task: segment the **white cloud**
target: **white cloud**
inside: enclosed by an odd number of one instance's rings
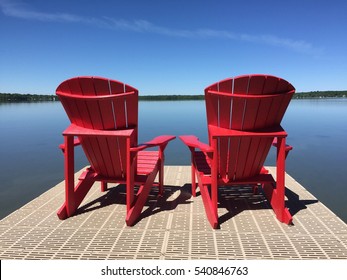
[[[137,20],[129,21],[121,19],[116,19],[108,17],[94,18],[89,18],[67,13],[46,13],[33,10],[31,7],[20,2],[5,0],[0,0],[0,7],[4,15],[22,19],[49,22],[81,23],[109,29],[145,33],[149,33],[172,37],[189,38],[198,38],[205,39],[214,38],[225,39],[248,42],[286,48],[298,52],[315,55],[322,52],[311,44],[305,41],[278,37],[273,35],[264,35],[240,34],[225,30],[205,29],[190,30],[176,29],[159,26],[145,20]]]

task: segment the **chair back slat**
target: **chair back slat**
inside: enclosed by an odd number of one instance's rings
[[[218,162],[218,168],[220,175],[222,178],[226,178],[227,176],[228,171],[228,167],[230,163],[229,159],[230,145],[230,139],[226,138],[219,138],[218,141],[218,149],[220,156]]]
[[[233,87],[231,93],[234,94],[244,94],[248,93],[249,80],[249,76],[241,76],[233,79],[231,79],[233,83]],[[221,82],[223,82],[223,83],[227,80],[225,80]]]
[[[208,90],[213,90],[218,91],[218,87],[217,89],[218,84],[214,84],[209,88],[205,90],[205,96],[206,112],[208,123],[216,126],[218,125],[219,114],[218,111],[219,103],[219,99],[214,97]]]

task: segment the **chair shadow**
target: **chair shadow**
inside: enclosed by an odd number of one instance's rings
[[[218,208],[228,210],[219,217],[219,224],[221,225],[244,211],[251,210],[257,210],[272,209],[264,193],[261,191],[254,193],[252,186],[244,185],[231,187],[220,187],[218,192],[219,200]],[[186,184],[182,186],[176,186],[168,185],[164,186],[164,194],[160,196],[157,188],[152,188],[145,205],[146,209],[140,215],[136,223],[145,218],[160,212],[174,210],[180,205],[193,203],[195,201],[191,199],[191,184]],[[125,184],[119,184],[111,187],[99,197],[79,207],[76,212],[75,216],[118,204],[122,205],[126,205],[126,188]],[[306,200],[300,199],[298,195],[287,187],[284,192],[287,198],[286,205],[293,217],[300,211],[307,209],[307,205],[318,203],[318,200]],[[197,192],[197,196],[200,196],[200,192]]]
[[[159,195],[158,188],[154,187],[152,189],[145,204],[144,210],[139,217],[136,223],[145,218],[157,213],[164,211],[168,211],[176,209],[180,205],[189,204],[193,202],[188,200],[191,198],[190,188],[190,184],[186,184],[181,186],[164,185],[164,195]],[[109,187],[108,190],[99,197],[87,203],[82,205],[76,210],[75,215],[76,216],[107,207],[108,206],[120,204],[121,205],[126,205],[126,184],[120,184]],[[134,190],[137,191],[137,188]],[[125,211],[124,216],[125,218]]]
[[[287,188],[285,190],[285,194],[287,198],[286,205],[286,207],[288,207],[292,216],[296,215],[299,212],[303,210],[307,209],[307,205],[309,205],[314,204],[320,202],[316,199],[310,199],[312,200],[306,199],[300,199],[298,194]]]
[[[251,210],[255,210],[272,209],[271,206],[262,190],[261,190],[256,193],[254,193],[252,186],[242,185],[243,186],[229,187],[219,187],[218,197],[219,203],[218,208],[227,210],[227,212],[219,216],[219,223],[220,225],[231,219],[244,211]],[[285,190],[285,194],[287,198],[286,202],[286,206],[293,217],[299,212],[303,210],[307,209],[307,205],[318,203],[318,200],[314,199],[310,200],[300,199],[298,194],[287,188]],[[199,191],[196,196],[200,195]]]

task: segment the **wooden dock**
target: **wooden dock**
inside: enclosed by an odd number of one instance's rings
[[[64,198],[64,181],[0,221],[0,259],[165,259],[169,260],[178,259],[237,259],[242,260],[265,259],[347,259],[347,225],[302,186],[287,174],[286,181],[287,205],[293,215],[294,225],[290,226],[278,222],[272,210],[262,194],[253,195],[251,187],[224,188],[221,192],[219,215],[221,219],[221,228],[217,230],[211,229],[204,212],[201,196],[194,198],[190,196],[190,166],[166,166],[165,171],[165,195],[157,201],[155,189],[152,193],[152,199],[148,203],[141,220],[134,227],[126,227],[125,222],[125,189],[123,185],[111,185],[107,192],[101,194],[99,184],[93,186],[77,215],[61,222],[55,215]],[[270,171],[275,171],[271,166]]]

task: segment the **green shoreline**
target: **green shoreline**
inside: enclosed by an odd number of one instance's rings
[[[59,101],[58,97],[54,95],[42,95],[30,94],[8,93],[0,93],[0,103],[8,103],[31,102],[40,102],[55,101]],[[347,91],[314,91],[312,92],[307,92],[295,93],[293,99],[310,99],[333,98],[347,98]],[[139,96],[139,100],[146,101],[176,101],[199,100],[203,100],[205,95],[143,95]]]

